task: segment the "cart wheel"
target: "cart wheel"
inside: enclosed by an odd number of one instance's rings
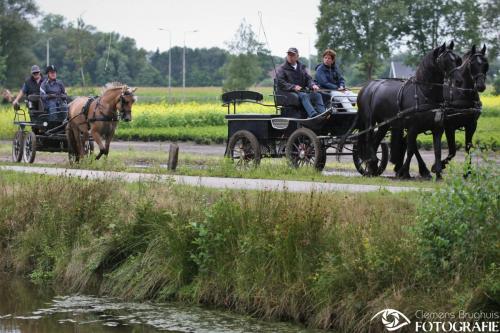
[[[91,156],[93,154],[94,150],[94,142],[90,140],[88,140],[85,144],[84,148],[86,156]]]
[[[229,139],[227,157],[231,158],[236,163],[235,166],[240,169],[242,168],[255,167],[260,164],[261,154],[260,145],[255,135],[250,132],[245,130],[238,131]]]
[[[23,161],[27,163],[33,163],[35,159],[36,153],[36,135],[32,132],[27,132],[25,138],[24,137]]]
[[[24,131],[20,129],[16,133],[13,140],[12,147],[12,161],[15,162],[20,162],[22,159],[23,155],[24,135]]]
[[[354,164],[357,170],[361,175],[366,176],[378,176],[382,174],[385,170],[388,163],[389,153],[389,147],[387,143],[383,142],[378,146],[376,154],[377,158],[377,163],[375,172],[371,171],[369,167],[369,163],[361,159],[358,153],[357,142],[353,147],[353,158]]]
[[[286,144],[286,156],[293,167],[311,166],[321,171],[324,167],[326,162],[326,151],[315,133],[309,129],[305,128],[300,128],[295,131],[292,134],[289,138]]]

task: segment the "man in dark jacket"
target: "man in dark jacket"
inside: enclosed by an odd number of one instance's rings
[[[316,67],[316,79],[321,88],[324,89],[330,90],[332,102],[336,102],[341,104],[343,109],[347,111],[356,111],[353,107],[353,103],[356,103],[356,94],[345,88],[345,80],[335,62],[336,58],[336,52],[330,49],[326,49],[323,53],[323,63]]]
[[[20,99],[24,96],[35,95],[40,95],[40,86],[43,80],[40,70],[39,66],[33,65],[31,68],[31,76],[26,79],[21,89],[16,97],[12,103],[14,107],[18,107]],[[32,107],[34,108],[38,108],[38,103]]]
[[[316,91],[320,88],[308,73],[305,66],[298,61],[299,56],[297,48],[292,47],[288,49],[285,63],[280,66],[277,70],[277,78],[278,90],[286,92],[294,92],[298,94],[300,101],[307,113],[309,117],[314,117],[326,111],[320,94]],[[303,92],[304,88],[308,88],[314,91],[310,93]],[[312,104],[315,104],[317,109],[314,108]]]

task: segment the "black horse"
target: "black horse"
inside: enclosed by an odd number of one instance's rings
[[[455,131],[460,128],[465,128],[465,148],[467,155],[472,147],[472,138],[475,132],[477,125],[477,121],[480,115],[479,109],[480,103],[478,92],[483,92],[486,87],[485,81],[487,72],[489,68],[489,64],[485,55],[486,51],[486,45],[478,52],[474,44],[471,49],[462,57],[463,63],[452,75],[450,87],[444,90],[445,98],[452,111],[448,112],[445,119],[445,132],[448,145],[449,154],[442,162],[443,167],[453,159],[456,153]],[[468,112],[461,112],[461,109],[468,109]]]
[[[408,81],[389,79],[385,79],[372,81],[362,88],[358,96],[358,124],[360,131],[367,129],[376,124],[380,126],[377,131],[369,131],[358,138],[360,153],[361,157],[368,162],[368,171],[374,173],[376,169],[376,159],[375,150],[391,127],[391,160],[395,165],[395,170],[400,178],[410,178],[409,167],[413,154],[418,154],[416,140],[417,134],[429,130],[433,131],[433,138],[436,163],[436,172],[439,178],[441,170],[441,137],[444,130],[442,119],[444,115],[427,111],[439,109],[443,101],[443,82],[461,62],[461,58],[452,52],[455,43],[451,42],[447,47],[445,43],[426,54],[417,68],[416,75]],[[419,159],[420,174],[424,177],[429,177],[430,173],[424,163]],[[407,153],[407,158],[403,165],[405,149]],[[405,141],[404,129],[407,129],[407,136]]]

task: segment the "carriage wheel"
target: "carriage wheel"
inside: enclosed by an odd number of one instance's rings
[[[16,133],[13,140],[12,147],[12,161],[15,162],[20,162],[22,159],[23,155],[24,135],[24,131],[20,129],[16,132]]]
[[[33,163],[35,159],[36,153],[36,137],[35,133],[31,132],[28,132],[25,137],[24,139],[23,152],[23,161],[27,163]]]
[[[261,157],[261,152],[260,145],[255,135],[248,131],[244,130],[237,131],[229,140],[228,147],[227,156],[232,159],[235,163],[236,168],[242,169],[251,167],[255,167],[259,165]]]
[[[305,128],[300,128],[295,131],[292,134],[289,138],[286,144],[286,156],[292,166],[296,168],[306,166],[311,166],[320,171],[324,168],[326,161],[326,151],[315,133],[309,129]]]
[[[375,170],[370,170],[369,163],[365,161],[360,157],[358,152],[357,143],[354,144],[353,149],[353,158],[354,164],[357,170],[361,175],[366,176],[378,176],[382,174],[385,170],[388,163],[389,155],[389,147],[387,143],[383,142],[378,146],[376,154],[377,162]]]

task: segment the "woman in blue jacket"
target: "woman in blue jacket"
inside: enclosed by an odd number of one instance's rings
[[[330,49],[326,49],[323,53],[323,63],[317,66],[316,71],[316,80],[322,89],[330,90],[330,94],[333,102],[334,101],[342,104],[343,109],[347,111],[356,111],[352,104],[356,102],[356,95],[349,90],[345,88],[345,80],[335,62],[336,58],[336,52]]]

